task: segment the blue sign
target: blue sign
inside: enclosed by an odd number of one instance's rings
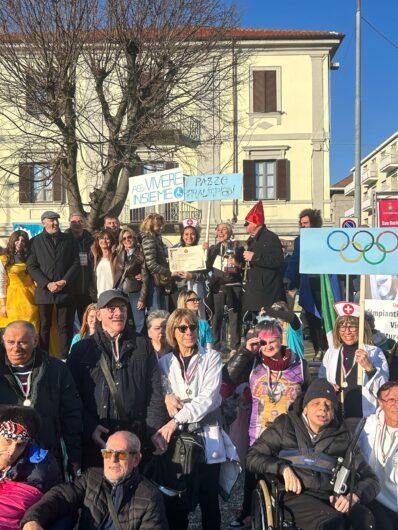
[[[319,274],[328,273],[332,274],[369,275],[392,275],[397,273],[398,263],[398,229],[374,228],[348,228],[342,229],[330,228],[309,228],[300,230],[300,273]]]
[[[225,174],[203,175],[185,177],[185,201],[189,202],[198,201],[221,200],[227,200],[240,199],[243,181],[243,173],[235,173],[233,174]]]
[[[21,222],[23,223],[13,223],[12,226],[13,231],[19,230],[23,230],[27,232],[30,238],[31,238],[37,235],[43,231],[43,225],[40,223],[25,223]]]

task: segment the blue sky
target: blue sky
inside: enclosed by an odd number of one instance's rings
[[[331,72],[331,114],[332,118],[331,137],[331,182],[333,183],[347,176],[354,164],[355,72],[355,32],[356,0],[238,0],[242,13],[242,27],[317,30],[330,30],[345,33],[345,38],[333,61],[340,62],[340,70]],[[398,129],[398,0],[362,0],[362,31],[362,157],[364,156]]]

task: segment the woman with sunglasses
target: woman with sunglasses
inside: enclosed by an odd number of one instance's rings
[[[119,244],[116,250],[116,255],[112,264],[114,283],[113,287],[118,289],[128,296],[133,316],[135,328],[138,333],[142,333],[145,326],[145,311],[149,277],[145,262],[143,251],[137,240],[136,233],[130,228],[126,226],[121,229],[119,236]]]
[[[252,408],[248,426],[250,447],[267,427],[271,423],[281,414],[285,413],[298,396],[304,392],[309,384],[311,379],[308,369],[307,362],[294,352],[282,344],[283,331],[279,323],[275,320],[268,320],[258,323],[254,330],[254,336],[248,339],[245,346],[233,357],[229,361],[223,371],[223,395],[228,396],[227,387],[234,388],[248,381],[252,400]],[[230,524],[230,528],[238,529],[247,527],[250,523],[251,505],[251,497],[257,481],[254,475],[246,470],[245,475],[243,507],[240,516]]]
[[[319,371],[319,378],[325,378],[334,385],[335,389],[339,394],[340,401],[342,405],[345,421],[353,431],[362,417],[366,417],[376,412],[377,405],[377,393],[379,388],[389,380],[388,364],[382,350],[375,346],[371,345],[371,329],[365,320],[364,333],[364,343],[363,348],[358,348],[359,330],[359,318],[352,314],[337,317],[333,330],[333,346],[328,349],[324,356]],[[358,366],[363,370],[363,383],[358,385]],[[359,306],[350,303],[354,314],[359,312]],[[338,312],[340,307],[336,307]]]
[[[202,300],[193,290],[183,290],[180,294],[177,301],[177,308],[185,308],[190,310],[194,312],[199,316],[199,307]],[[199,319],[199,344],[204,348],[212,348],[213,338],[211,329],[209,323],[205,320]]]
[[[176,429],[189,431],[200,428],[205,441],[206,463],[199,464],[199,476],[197,480],[199,501],[202,513],[202,528],[206,530],[216,530],[220,528],[220,513],[218,501],[218,482],[221,462],[226,460],[223,440],[225,435],[221,430],[220,396],[221,374],[222,367],[220,354],[214,350],[205,350],[198,343],[198,317],[194,312],[187,309],[176,309],[168,319],[166,330],[166,339],[174,350],[159,360],[164,390],[167,396],[174,396],[177,402],[174,411],[167,407],[172,419],[157,432],[169,443]],[[174,530],[186,530],[188,526],[188,513],[182,506],[179,497],[164,497],[170,528]]]

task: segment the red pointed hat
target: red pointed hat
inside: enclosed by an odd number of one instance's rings
[[[253,223],[257,225],[263,225],[264,223],[264,213],[262,201],[260,199],[249,212],[246,217],[245,221]]]

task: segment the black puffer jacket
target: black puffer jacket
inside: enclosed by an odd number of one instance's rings
[[[84,433],[84,442],[85,448],[89,454],[97,452],[96,448],[92,445],[91,436],[97,425],[101,424],[110,430],[110,434],[123,429],[133,430],[140,438],[151,435],[159,428],[166,423],[168,418],[164,403],[161,386],[160,373],[156,356],[149,339],[136,333],[126,326],[119,339],[120,367],[118,368],[111,350],[111,339],[99,325],[93,336],[74,345],[66,363],[71,371],[83,403]],[[105,357],[122,399],[129,421],[128,426],[121,420],[99,363],[102,352]]]
[[[75,482],[56,486],[50,491],[37,503],[27,511],[21,523],[21,529],[28,521],[35,521],[47,528],[55,519],[65,515],[76,513],[78,509],[82,508],[79,526],[79,530],[98,530],[107,519],[109,514],[105,490],[112,495],[112,486],[104,477],[102,469],[92,468],[74,481]],[[123,485],[123,501],[117,513],[122,530],[168,530],[161,493],[147,480],[139,476],[126,481]]]
[[[39,414],[42,421],[42,426],[39,433],[38,441],[43,448],[51,450],[57,458],[61,460],[60,437],[64,439],[70,461],[78,463],[81,459],[82,429],[82,404],[73,379],[66,365],[61,361],[50,356],[38,348],[33,352],[34,360],[31,387],[31,397],[32,406]],[[11,371],[10,365],[6,361],[6,355],[2,347],[0,351],[0,399],[0,405],[22,405],[25,398],[22,393]]]
[[[150,274],[153,275],[158,273],[163,274],[170,274],[168,263],[166,257],[166,247],[162,240],[161,236],[149,233],[142,234],[142,247],[146,264]]]
[[[70,301],[76,289],[76,278],[80,267],[77,244],[71,235],[60,232],[54,237],[44,231],[33,238],[31,244],[31,253],[27,262],[27,268],[29,273],[37,285],[35,296],[35,304],[60,304]],[[48,283],[65,279],[66,285],[59,293],[51,293],[47,288]]]
[[[288,462],[277,455],[283,450],[292,450],[300,448],[317,450],[334,457],[344,457],[351,440],[351,435],[346,426],[336,418],[312,442],[302,418],[302,399],[298,398],[295,403],[293,410],[281,415],[271,424],[265,430],[248,451],[247,458],[247,469],[254,473],[265,474],[269,473],[280,475]],[[365,461],[360,453],[356,453],[355,462],[355,467],[357,475],[354,490],[361,502],[365,504],[375,499],[380,490],[378,479],[370,467]],[[326,499],[333,493],[333,487],[330,483],[331,476],[327,473],[294,467],[294,472],[299,478],[305,491],[318,498]]]
[[[138,246],[134,248],[134,251],[129,257],[124,249],[118,252],[111,264],[113,273],[114,283],[114,288],[122,289],[124,293],[133,293],[140,292],[139,300],[143,302],[146,302],[148,288],[148,279],[149,279],[144,257],[141,247]],[[138,281],[135,277],[140,274],[142,277],[142,281]]]

